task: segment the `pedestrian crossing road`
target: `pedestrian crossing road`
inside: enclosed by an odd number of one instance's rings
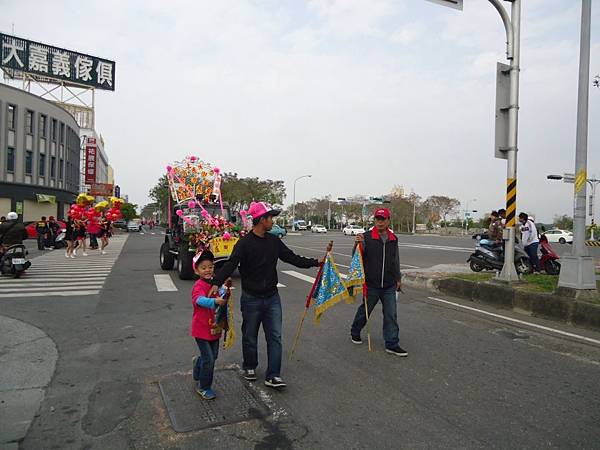
[[[111,238],[105,255],[101,255],[99,250],[88,250],[88,256],[83,257],[80,250],[74,259],[66,258],[64,249],[52,251],[31,259],[32,265],[19,279],[0,277],[0,298],[36,297],[49,296],[76,296],[95,295],[99,293],[119,256],[129,235],[117,235]]]

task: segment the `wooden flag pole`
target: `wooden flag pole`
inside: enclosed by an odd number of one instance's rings
[[[317,276],[309,293],[305,305],[305,309],[298,326],[295,336],[289,359],[291,360],[300,337],[301,331],[304,321],[308,314],[313,294],[320,279],[323,269],[325,258],[324,258],[317,274]],[[327,247],[326,255],[332,251],[333,245],[333,241],[330,241]]]
[[[368,298],[366,290],[366,287],[363,287],[363,301],[365,309],[366,319],[367,339],[369,352],[371,352],[372,351],[370,331],[370,315],[368,309]],[[361,257],[362,259],[363,252],[362,243],[358,245],[361,253]]]

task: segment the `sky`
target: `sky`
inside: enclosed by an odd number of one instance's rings
[[[296,201],[329,195],[334,198],[389,193],[395,184],[423,196],[448,195],[481,212],[504,206],[506,161],[494,158],[495,62],[505,62],[505,32],[497,11],[485,0],[465,0],[464,12],[420,0],[264,0],[206,1],[118,0],[62,1],[0,0],[0,31],[22,37],[116,61],[116,92],[98,91],[96,97],[96,127],[106,140],[106,150],[123,194],[141,206],[150,201],[147,194],[171,162],[193,154],[226,171],[245,176],[285,180],[290,205],[294,179],[309,173],[313,177],[297,181]],[[522,21],[517,209],[548,223],[555,215],[572,214],[574,186],[546,179],[546,175],[574,171],[581,1],[571,0],[523,0]],[[600,175],[600,89],[590,87],[589,107],[588,175]],[[592,14],[591,76],[600,73],[600,5],[596,0]]]

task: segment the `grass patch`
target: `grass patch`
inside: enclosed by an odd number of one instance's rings
[[[455,274],[454,273],[453,278],[457,278],[469,281],[478,282],[491,280],[494,276],[494,273],[461,273],[459,274]]]
[[[520,287],[524,288],[523,289],[536,292],[543,292],[550,293],[554,291],[557,287],[559,275],[533,274],[528,275],[523,275],[522,280],[526,283]]]

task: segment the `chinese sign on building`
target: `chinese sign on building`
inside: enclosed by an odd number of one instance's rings
[[[100,196],[103,197],[109,197],[113,195],[113,184],[94,183],[91,186],[89,194],[96,197]]]
[[[85,154],[85,184],[91,185],[96,183],[96,174],[97,152],[97,146],[95,138],[87,138],[85,148],[86,149]]]
[[[43,77],[106,90],[115,90],[115,62],[55,47],[0,33],[0,68],[17,77],[19,73],[26,73]]]

